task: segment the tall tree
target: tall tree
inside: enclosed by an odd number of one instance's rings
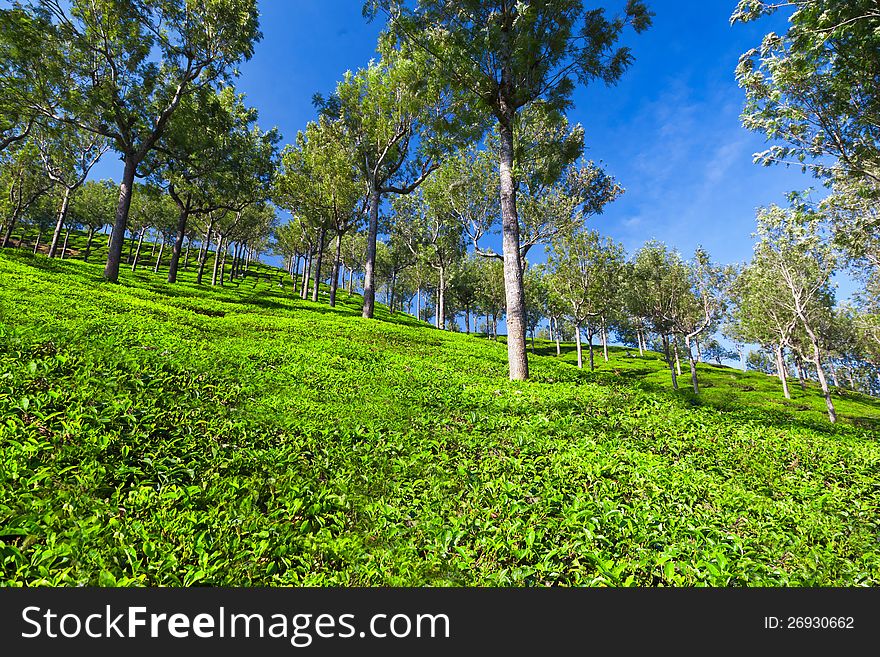
[[[109,141],[100,135],[67,125],[44,121],[36,129],[34,139],[37,146],[48,177],[60,188],[61,200],[51,244],[47,255],[51,258],[55,257],[62,228],[66,220],[72,198],[83,184],[94,166],[109,147]]]
[[[276,203],[293,214],[303,217],[313,225],[318,234],[318,247],[313,301],[317,301],[317,296],[327,231],[333,231],[335,238],[334,258],[331,277],[329,304],[335,307],[342,256],[343,236],[358,226],[363,216],[363,200],[366,194],[366,187],[356,164],[355,148],[341,120],[333,120],[323,115],[318,121],[309,123],[305,131],[298,133],[296,145],[286,149],[282,156],[282,171],[275,182],[273,196]]]
[[[651,25],[651,14],[641,0],[628,0],[623,16],[609,19],[602,9],[587,10],[581,0],[422,0],[415,5],[401,0],[368,0],[365,9],[373,14],[381,8],[388,14],[390,27],[400,39],[429,51],[456,88],[469,93],[495,120],[499,137],[499,174],[508,335],[508,355],[511,379],[522,380],[529,378],[525,339],[526,324],[515,164],[515,122],[521,110],[538,100],[544,100],[551,109],[560,112],[570,106],[575,80],[584,85],[599,79],[610,85],[618,80],[634,60],[629,48],[615,46],[627,25],[641,33]]]
[[[315,96],[315,101],[324,113],[341,121],[355,150],[355,161],[366,184],[368,192],[368,247],[365,265],[363,318],[371,318],[374,312],[376,243],[379,231],[379,211],[383,198],[389,194],[408,195],[418,188],[437,167],[441,155],[449,150],[454,141],[449,136],[462,131],[453,117],[458,106],[457,100],[436,74],[436,67],[425,53],[413,48],[395,48],[388,38],[380,40],[381,59],[354,73],[348,72],[330,99]]]
[[[833,294],[831,279],[837,268],[836,256],[828,240],[826,217],[797,204],[790,208],[771,207],[760,211],[758,218],[758,242],[756,246],[756,258],[760,258],[776,278],[777,284],[784,292],[785,305],[797,321],[796,328],[803,331],[806,339],[793,342],[793,346],[803,346],[800,355],[814,365],[826,404],[830,422],[836,422],[836,414],[823,367],[823,351],[822,324],[833,308]]]
[[[699,388],[694,349],[694,343],[720,320],[726,304],[726,280],[722,268],[712,263],[707,252],[698,246],[693,259],[687,265],[687,292],[678,296],[677,302],[672,308],[670,317],[674,329],[682,336],[690,367],[692,385],[695,393],[699,394]]]
[[[426,182],[420,193],[399,198],[393,203],[392,234],[398,237],[414,256],[436,271],[438,277],[437,292],[437,310],[438,328],[445,328],[447,291],[451,282],[455,264],[465,256],[464,228],[444,207],[444,180],[436,178]]]
[[[276,165],[276,144],[280,137],[275,129],[263,132],[256,123],[258,116],[257,110],[246,106],[243,94],[237,94],[232,86],[228,86],[218,91],[207,88],[198,89],[182,101],[157,149],[156,160],[158,174],[178,208],[178,217],[167,279],[169,283],[176,283],[185,238],[189,231],[189,218],[224,208],[234,212],[268,197]]]
[[[34,0],[34,13],[52,21],[57,49],[64,53],[61,68],[63,81],[51,97],[44,97],[35,105],[46,115],[110,139],[124,161],[117,211],[104,274],[109,281],[117,281],[134,182],[140,166],[159,141],[183,98],[198,88],[231,78],[236,64],[251,57],[255,40],[260,38],[256,0],[212,0],[200,3],[189,0],[77,0]]]

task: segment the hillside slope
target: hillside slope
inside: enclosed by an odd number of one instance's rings
[[[876,429],[880,408],[873,399],[850,394],[839,401],[845,422],[834,428],[822,419],[821,401],[814,391],[796,391],[795,407],[779,403],[770,377],[703,366],[706,390],[699,400],[685,390],[673,395],[657,357],[628,357],[623,349],[594,376],[571,366],[571,357],[532,357],[533,381],[509,383],[504,346],[479,337],[440,332],[403,315],[361,320],[355,298],[335,309],[299,300],[277,274],[220,289],[195,286],[189,273],[172,289],[151,273],[126,274],[119,286],[102,283],[100,266],[6,252],[0,256],[0,555],[5,584],[239,585],[880,585],[880,448]]]

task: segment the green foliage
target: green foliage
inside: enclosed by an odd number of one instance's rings
[[[0,576],[7,585],[658,585],[880,585],[877,467],[880,405],[872,398],[836,391],[842,423],[832,426],[822,418],[822,399],[811,384],[786,407],[771,376],[701,365],[702,396],[659,390],[666,376],[657,355],[616,348],[593,376],[573,368],[571,344],[562,358],[533,357],[531,383],[508,382],[505,346],[485,339],[436,331],[405,315],[377,308],[378,323],[361,321],[359,298],[343,296],[335,310],[300,299],[278,271],[265,270],[225,288],[200,288],[185,270],[177,286],[167,286],[148,273],[123,272],[118,285],[104,284],[97,266],[7,251],[0,256]],[[555,354],[555,345],[539,342],[538,353]]]
[[[742,122],[746,128],[761,132],[776,143],[755,158],[764,163],[795,162],[823,177],[833,177],[842,174],[880,183],[880,98],[876,81],[880,72],[877,53],[880,48],[880,17],[875,0],[795,0],[788,2],[740,0],[731,21],[747,22],[786,8],[792,8],[785,34],[768,33],[760,46],[744,54],[737,69],[737,79],[748,95]]]

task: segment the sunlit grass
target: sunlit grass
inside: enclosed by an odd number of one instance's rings
[[[337,309],[300,300],[285,275],[255,265],[250,277],[225,287],[195,286],[192,265],[175,287],[148,269],[133,274],[124,267],[119,285],[103,283],[101,262],[55,261],[10,251],[0,254],[0,555],[5,584],[244,585],[878,585],[880,578],[877,402],[869,397],[835,392],[843,423],[829,425],[816,390],[793,387],[793,403],[786,404],[773,377],[701,364],[702,395],[673,391],[659,357],[615,348],[608,364],[598,352],[596,374],[574,368],[571,345],[562,357],[534,355],[530,383],[508,382],[505,345],[481,337],[441,332],[380,306],[377,322],[360,319],[360,298],[341,293]]]

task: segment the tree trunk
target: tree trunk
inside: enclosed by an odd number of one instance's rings
[[[677,376],[682,376],[682,372],[681,367],[679,351],[678,346],[677,339],[673,338],[673,345],[675,360],[675,364]]]
[[[690,369],[692,384],[695,394],[699,394],[699,389],[696,366],[693,350],[691,347],[690,341],[686,339],[685,345],[689,363],[690,365]]]
[[[156,240],[155,237],[152,243],[152,246],[150,258],[152,259],[155,255],[156,249]]]
[[[2,245],[0,245],[0,248],[6,248],[9,244],[13,230],[17,220],[17,216],[10,219],[10,220],[6,228],[3,239]]]
[[[33,252],[35,256],[36,255],[39,248],[40,243],[42,236],[42,229],[40,229],[37,236]]]
[[[205,265],[209,254],[214,222],[212,220],[209,224],[206,234],[205,239],[204,251],[199,260],[199,264],[197,273],[196,282],[199,286],[202,284]]]
[[[341,264],[341,239],[342,235],[338,232],[336,239],[336,243],[335,256],[332,275],[330,294],[329,303],[330,307],[335,307],[336,301],[336,297],[339,285],[339,279]]]
[[[470,322],[471,317],[470,310],[469,306],[465,306],[465,317],[464,315],[465,322],[466,334],[470,336],[471,330],[471,320]]]
[[[229,274],[229,282],[232,283],[236,274],[239,260],[239,254],[243,246],[239,243],[232,243],[232,259]]]
[[[187,245],[185,251],[184,258],[183,269],[188,269],[188,262],[190,250],[192,246],[192,237],[187,239]]]
[[[369,223],[367,241],[367,251],[364,272],[364,291],[363,295],[364,301],[362,314],[363,318],[373,318],[375,302],[375,274],[376,244],[378,232],[378,219],[379,205],[381,201],[381,195],[376,185],[375,181],[371,181],[369,207]]]
[[[388,301],[389,313],[392,314],[394,313],[395,303],[395,292],[396,288],[397,272],[394,272],[391,277],[388,284]]]
[[[228,282],[232,285],[240,267],[241,258],[241,254],[244,247],[241,243],[235,243],[232,253],[232,261],[230,269]]]
[[[637,330],[637,337],[639,352],[640,356],[644,356],[644,349],[643,336],[641,330]]]
[[[795,349],[793,353],[800,386],[803,391],[806,391],[806,378],[802,360],[800,356]]]
[[[438,290],[437,327],[444,331],[446,327],[445,322],[446,316],[445,307],[446,287],[445,268],[441,267],[439,270],[439,279]]]
[[[699,339],[694,339],[696,354],[696,358],[698,362],[702,362],[702,356],[701,347]]]
[[[119,195],[114,225],[111,237],[107,260],[104,272],[104,278],[112,282],[118,282],[119,269],[123,245],[129,214],[133,191],[133,184],[138,163],[133,154],[126,154],[122,180],[120,186]]]
[[[561,356],[561,340],[559,326],[559,322],[558,318],[554,319],[555,327],[554,333],[555,337],[556,345],[556,353],[557,357]]]
[[[219,268],[222,257],[226,255],[224,250],[226,246],[225,240],[225,236],[221,235],[218,241],[214,259],[211,284],[213,286],[217,286]]]
[[[311,247],[307,257],[303,277],[301,292],[301,298],[305,301],[308,297],[308,289],[311,276],[314,247]]]
[[[200,240],[199,248],[197,256],[197,266],[202,263],[205,256],[206,250],[206,244],[204,238]]]
[[[65,258],[67,250],[69,236],[70,232],[70,228],[66,230],[60,257],[62,260]]]
[[[86,247],[84,255],[84,261],[88,263],[95,231],[95,227],[91,226],[89,228]]]
[[[526,321],[523,276],[520,254],[520,244],[519,223],[516,204],[516,187],[513,174],[514,157],[513,112],[508,110],[506,120],[499,122],[499,131],[501,140],[500,157],[500,191],[502,222],[502,244],[504,260],[504,276],[507,318],[507,342],[509,366],[509,375],[511,380],[525,380],[529,378],[528,360],[525,341]]]
[[[674,390],[678,390],[678,385],[675,364],[670,353],[670,341],[668,335],[664,334],[662,337],[662,342],[666,361],[670,371]]]
[[[577,364],[579,369],[583,369],[583,358],[582,349],[581,332],[581,328],[579,324],[575,324],[575,330],[576,348],[577,356]]]
[[[161,240],[158,256],[155,263],[154,269],[154,273],[158,273],[163,255],[166,237],[163,233],[160,238]]]
[[[492,326],[493,340],[497,341],[498,335],[498,325],[497,327],[498,322],[497,315],[493,313],[492,320]]]
[[[837,369],[832,361],[829,361],[829,367],[831,372],[833,384],[836,388],[840,387],[837,371]]]
[[[66,220],[69,208],[71,193],[70,188],[65,187],[64,195],[62,201],[61,207],[58,215],[52,239],[51,245],[49,250],[48,257],[53,258],[56,256],[57,249],[64,223]]]
[[[177,230],[171,256],[167,281],[170,285],[176,283],[180,258],[185,237],[189,213],[189,208],[181,207],[179,211]]]
[[[604,359],[606,363],[609,362],[608,342],[607,337],[607,329],[604,317],[602,321],[601,336],[603,349]]]
[[[314,278],[312,296],[312,302],[318,302],[319,294],[321,279],[321,273],[326,233],[326,229],[322,227],[320,230],[318,237],[318,247],[317,256],[315,264]]]
[[[590,370],[592,373],[595,369],[594,350],[593,340],[594,332],[591,326],[587,332],[588,344],[589,348]]]
[[[817,337],[811,329],[804,321],[804,327],[808,334],[813,348],[813,363],[816,369],[817,375],[826,405],[830,422],[833,424],[837,422],[837,417],[835,408],[831,398],[830,391],[825,374],[823,369],[821,351],[819,341]]]
[[[782,349],[783,348],[779,345],[774,346],[778,376],[782,384],[784,396],[787,399],[791,399],[790,391],[788,385]]]
[[[136,252],[135,252],[131,269],[132,272],[135,272],[137,268],[142,245],[146,231],[146,227],[141,229],[138,238]]]
[[[353,281],[354,273],[353,269],[349,269],[348,273],[348,277],[347,292],[350,297],[353,293]]]

